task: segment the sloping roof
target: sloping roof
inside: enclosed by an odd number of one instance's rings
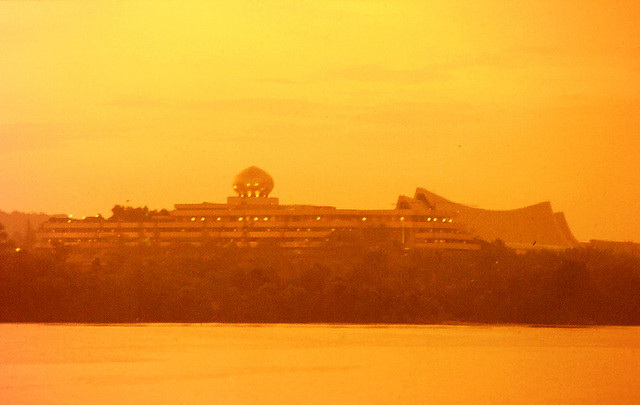
[[[434,207],[439,210],[447,210],[457,213],[457,219],[466,226],[468,232],[486,241],[501,240],[510,246],[520,248],[547,248],[558,249],[575,247],[579,244],[570,230],[563,213],[554,213],[549,202],[544,202],[521,208],[510,210],[490,210],[471,207],[448,200],[423,188],[417,188],[413,200],[422,202]]]

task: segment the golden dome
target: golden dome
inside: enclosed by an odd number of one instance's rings
[[[233,190],[241,197],[268,197],[274,186],[273,178],[265,171],[255,166],[250,167],[245,169],[236,176],[233,183]]]

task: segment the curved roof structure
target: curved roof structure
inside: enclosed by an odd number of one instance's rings
[[[465,225],[468,232],[486,241],[502,240],[506,244],[515,248],[544,248],[559,249],[576,247],[579,243],[573,235],[562,212],[554,213],[549,202],[544,202],[521,208],[510,210],[490,210],[471,207],[448,200],[423,188],[417,188],[413,198],[401,196],[398,202],[398,208],[409,207],[420,205],[425,208],[451,211],[457,213],[457,220]]]
[[[236,176],[233,183],[233,190],[241,197],[268,197],[274,186],[273,178],[265,171],[255,166],[250,167],[245,169]]]

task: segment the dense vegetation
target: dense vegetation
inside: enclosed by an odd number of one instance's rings
[[[563,324],[640,324],[640,257],[584,249],[571,250],[563,253],[537,252],[519,255],[497,242],[474,252],[405,252],[392,246],[345,244],[318,250],[300,252],[269,247],[247,249],[179,246],[169,247],[128,247],[107,251],[36,250],[16,252],[12,248],[0,251],[0,321],[9,322],[345,322],[368,323],[431,323],[454,322]]]
[[[49,215],[41,213],[27,213],[15,211],[9,213],[0,210],[0,222],[3,226],[5,231],[14,243],[18,244],[20,246],[30,246],[35,242],[36,238],[35,230],[42,224],[47,221],[50,217]]]
[[[167,209],[155,210],[149,210],[148,206],[140,207],[133,207],[129,206],[115,205],[111,210],[113,215],[108,219],[113,220],[117,220],[133,222],[140,221],[144,221],[149,219],[155,216],[160,215],[166,216],[169,215],[169,211]]]

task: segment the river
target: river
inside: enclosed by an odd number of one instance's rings
[[[447,404],[483,404],[510,403],[567,404],[640,403],[640,327],[549,328],[518,326],[396,326],[277,325],[168,324],[115,325],[0,324],[0,403],[5,404],[404,404],[440,403]]]

